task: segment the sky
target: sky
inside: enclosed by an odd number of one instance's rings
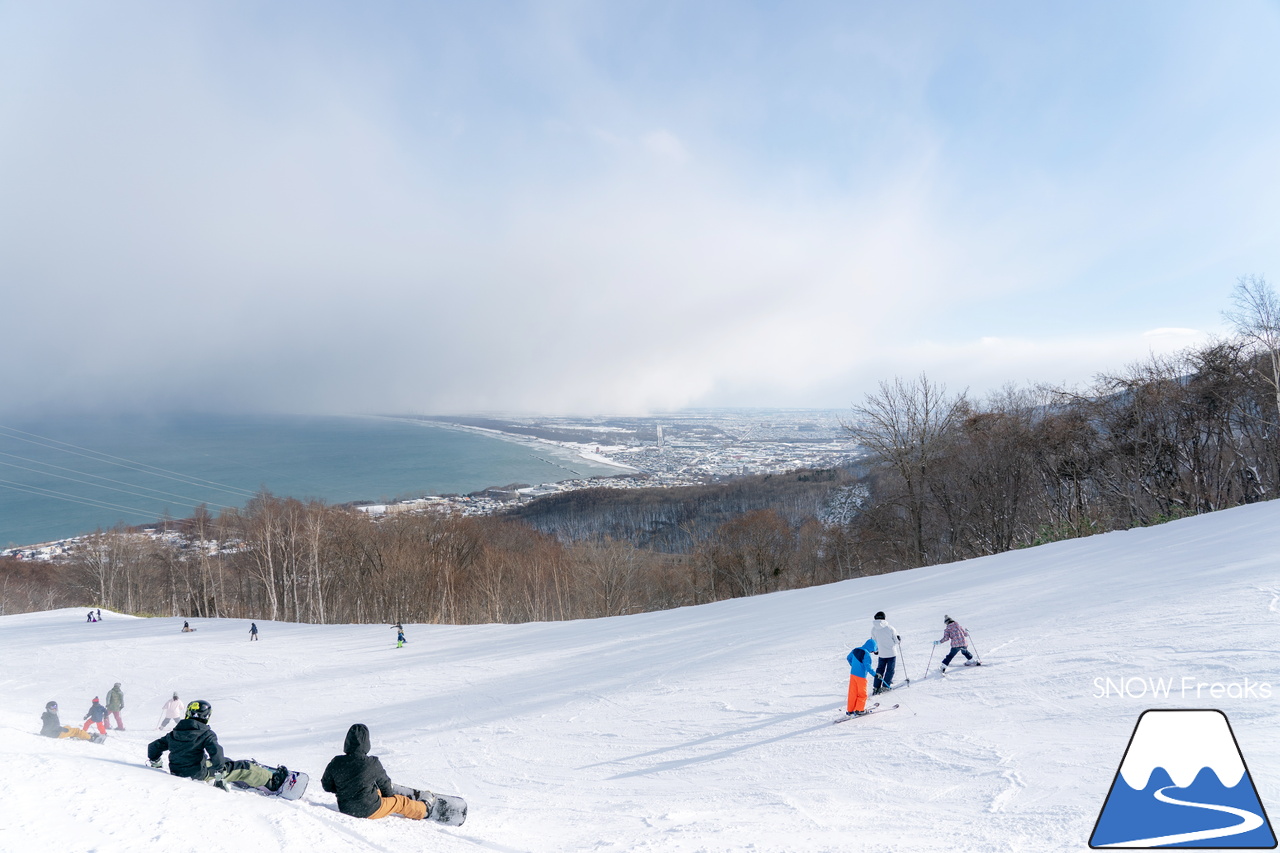
[[[977,395],[1009,383],[1087,384],[1094,375],[1223,334],[1231,290],[1241,275],[1280,277],[1280,157],[1279,3],[975,3],[769,2],[476,2],[0,3],[0,372],[0,415],[92,410],[169,411],[642,413],[691,406],[849,407],[884,380],[919,375]]]

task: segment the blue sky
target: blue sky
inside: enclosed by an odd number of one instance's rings
[[[883,379],[920,373],[978,395],[1009,382],[1086,383],[1092,375],[1223,332],[1221,312],[1239,275],[1279,276],[1275,191],[1280,187],[1280,69],[1271,55],[1280,35],[1277,3],[742,3],[311,3],[0,4],[0,279],[9,327],[1,342],[0,410],[218,408],[305,411],[456,411],[633,412],[692,405],[848,407]]]

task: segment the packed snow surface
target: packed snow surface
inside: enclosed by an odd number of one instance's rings
[[[392,624],[319,626],[257,620],[262,640],[250,644],[248,620],[192,620],[197,632],[181,634],[182,618],[135,618],[109,613],[92,625],[80,609],[0,617],[0,849],[7,851],[530,851],[782,851],[1083,850],[1141,712],[1148,708],[1219,708],[1227,715],[1264,805],[1280,814],[1280,666],[1280,502],[975,560],[667,612],[570,623],[475,626],[405,625],[409,645],[397,650]],[[229,756],[309,771],[312,785],[297,803],[240,791],[228,793],[144,767],[146,744],[155,737],[162,703],[173,693],[213,703],[212,724]],[[395,817],[372,821],[342,816],[318,779],[352,722],[364,722],[393,781],[465,796],[470,818],[459,829]],[[867,639],[876,610],[884,610],[903,639],[900,667],[913,683],[887,696],[902,708],[832,726],[843,710],[849,649]],[[79,724],[90,702],[122,682],[126,727],[102,745],[37,736],[43,705],[57,699],[64,724]],[[936,674],[944,613],[966,626],[985,665]]]

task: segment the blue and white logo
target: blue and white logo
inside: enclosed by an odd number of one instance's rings
[[[1127,848],[1274,849],[1278,843],[1225,714],[1217,710],[1147,710],[1139,719],[1089,841],[1090,848]]]

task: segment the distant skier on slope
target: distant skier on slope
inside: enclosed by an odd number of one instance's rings
[[[63,726],[60,722],[58,714],[58,706],[56,701],[49,701],[41,718],[42,726],[41,735],[53,738],[72,738],[100,742],[105,739],[105,735],[92,735],[86,731],[73,726]]]
[[[949,640],[951,646],[950,650],[943,660],[941,666],[941,671],[945,672],[948,666],[957,653],[962,653],[967,660],[972,661],[974,656],[968,650],[967,631],[949,616],[944,615],[944,622],[945,628],[943,638],[934,641],[934,645],[938,645]]]
[[[422,820],[428,815],[429,804],[393,792],[391,780],[377,757],[368,755],[370,747],[369,727],[359,722],[350,726],[344,741],[344,754],[336,756],[327,765],[321,780],[322,787],[325,791],[336,795],[339,811],[356,818],[380,819],[394,813],[416,820]]]
[[[402,625],[397,624],[391,627],[397,630],[397,644],[396,648],[402,648],[407,641],[405,638],[404,631]]]
[[[873,638],[867,640],[862,646],[852,650],[847,657],[851,670],[846,711],[848,716],[859,716],[864,715],[867,698],[867,678],[875,674],[875,667],[871,657],[877,652],[877,642]]]
[[[271,791],[277,791],[288,777],[290,771],[284,766],[270,768],[249,760],[230,761],[226,758],[215,734],[208,724],[212,709],[209,702],[202,700],[195,700],[188,704],[185,718],[170,732],[148,744],[148,760],[152,767],[161,768],[160,758],[167,751],[169,755],[169,772],[173,775],[209,782],[225,790],[228,783],[238,782],[253,787],[265,787]]]
[[[879,661],[876,672],[876,685],[873,691],[873,696],[891,689],[895,674],[898,645],[901,639],[894,628],[888,624],[884,611],[875,613],[871,637],[876,640],[879,653]]]
[[[250,632],[250,641],[258,641],[258,629],[255,623],[251,623]]]
[[[162,706],[162,720],[156,729],[163,729],[171,722],[175,723],[181,720],[184,716],[184,707],[176,691],[170,700]]]

